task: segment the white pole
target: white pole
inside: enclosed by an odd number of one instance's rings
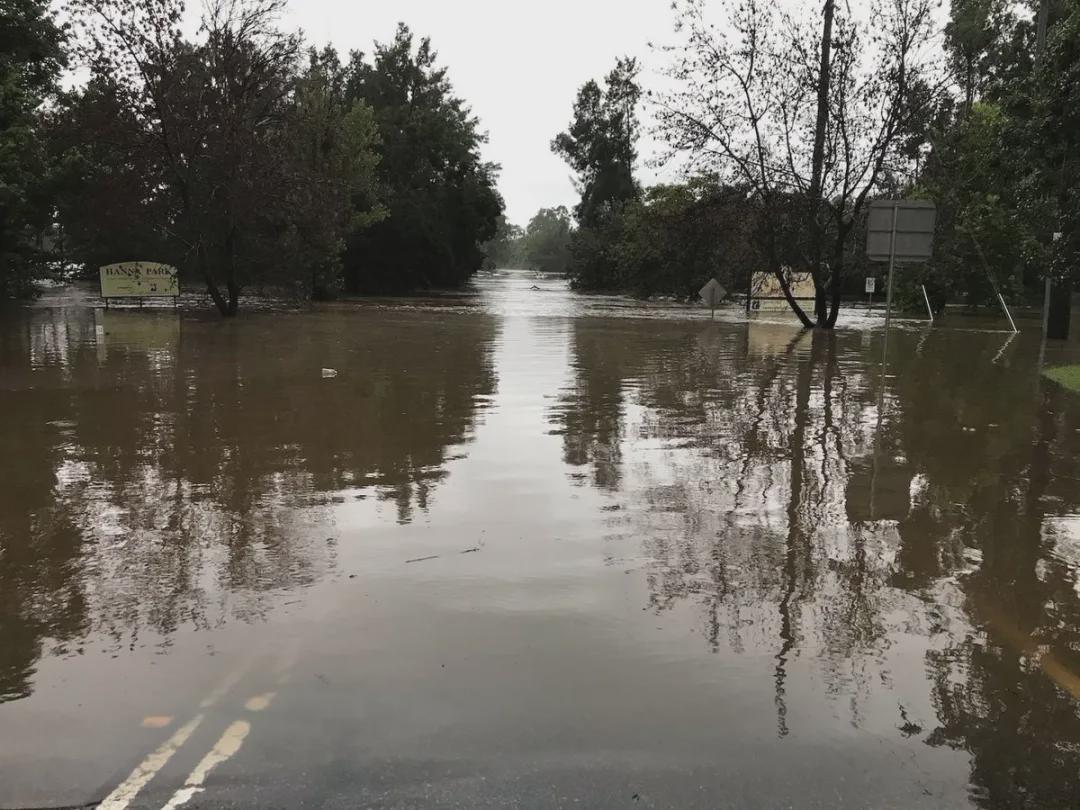
[[[998,292],[998,299],[1005,313],[1013,331],[1015,333],[1019,332],[1011,315],[1008,309],[1004,299],[1000,292]]]
[[[921,285],[931,324],[933,324],[935,320],[931,305],[928,296],[925,285]]]
[[[887,286],[887,301],[883,355],[882,385],[884,386],[885,370],[884,366],[887,361],[889,334],[891,322],[891,313],[893,297],[896,233],[898,214],[898,203],[894,202],[891,229],[889,263]]]

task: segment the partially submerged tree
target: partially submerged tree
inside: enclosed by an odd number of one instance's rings
[[[636,59],[624,57],[617,60],[616,66],[607,76],[602,87],[592,79],[579,89],[570,126],[552,141],[551,149],[566,161],[575,172],[575,182],[582,199],[575,211],[578,222],[582,227],[597,227],[607,213],[620,204],[639,196],[640,190],[634,178],[634,165],[637,158],[636,143],[639,133],[637,107],[642,93],[638,81],[639,68]]]
[[[34,238],[50,221],[51,211],[48,199],[43,194],[48,172],[38,126],[37,112],[43,100],[54,91],[57,79],[65,60],[62,49],[64,33],[56,23],[46,3],[39,0],[5,0],[0,6],[0,298],[28,294],[40,260]]]
[[[569,272],[572,284],[579,289],[614,290],[621,286],[614,244],[621,238],[623,212],[627,204],[639,198],[641,191],[634,177],[634,165],[637,158],[636,143],[639,136],[637,108],[642,93],[638,80],[639,68],[636,59],[623,57],[617,60],[615,67],[606,77],[602,86],[594,80],[588,81],[579,89],[569,127],[551,142],[552,151],[562,157],[575,172],[574,183],[582,198],[573,211],[579,227],[573,234],[570,246]]]
[[[344,245],[347,235],[364,229],[388,216],[378,199],[376,175],[380,158],[377,150],[380,142],[373,108],[361,101],[349,101],[347,94],[348,72],[332,47],[309,51],[307,65],[297,78],[286,112],[286,125],[281,135],[282,165],[287,174],[286,195],[288,206],[280,210],[293,265],[307,270],[310,278],[310,295],[316,299],[332,296],[340,286]]]
[[[392,43],[377,45],[371,62],[354,52],[346,97],[367,103],[373,109],[381,142],[377,181],[388,216],[368,229],[351,233],[344,261],[346,287],[355,292],[402,292],[420,288],[459,286],[481,267],[485,258],[482,246],[494,236],[504,204],[496,188],[497,166],[483,160],[479,151],[486,138],[467,104],[455,95],[445,67],[437,66],[437,54],[426,37],[417,42],[411,31],[401,24]]]
[[[571,235],[571,220],[569,212],[563,205],[555,208],[541,208],[530,221],[522,237],[521,244],[521,256],[524,267],[546,273],[559,274],[567,272]]]
[[[688,154],[692,168],[716,172],[726,182],[745,187],[756,208],[766,267],[778,280],[790,307],[805,327],[833,328],[839,315],[845,267],[855,229],[870,199],[886,182],[904,174],[909,166],[903,150],[908,126],[935,93],[925,49],[932,30],[929,0],[876,0],[866,22],[839,13],[834,0],[826,0],[820,28],[802,18],[780,13],[764,0],[743,0],[725,3],[730,34],[723,33],[706,19],[703,0],[676,0],[677,28],[684,42],[669,48],[671,88],[656,95],[659,132],[673,154]],[[814,311],[807,314],[791,295],[788,269],[811,273],[815,289]],[[912,93],[914,87],[930,88],[930,93]]]
[[[286,269],[273,261],[277,254],[274,209],[295,202],[287,198],[291,178],[282,170],[280,147],[289,93],[300,46],[299,38],[275,27],[284,0],[214,0],[207,8],[198,42],[187,41],[180,30],[184,0],[70,0],[68,9],[83,35],[76,50],[92,72],[113,85],[122,103],[140,123],[141,145],[148,153],[147,163],[159,166],[164,190],[172,200],[169,237],[184,245],[184,260],[195,268],[222,315],[235,315],[244,284],[275,280],[273,271]]]
[[[509,222],[504,214],[500,214],[496,221],[496,228],[495,235],[483,245],[483,251],[485,255],[485,264],[489,269],[496,268],[519,267],[521,259],[521,242],[525,230],[520,226]]]
[[[704,282],[715,277],[730,290],[744,288],[758,253],[752,237],[750,218],[754,211],[743,187],[720,187],[711,177],[694,177],[684,184],[653,186],[645,192],[644,199],[627,206],[623,235],[615,251],[622,286],[640,296],[665,293],[685,299],[695,298]]]

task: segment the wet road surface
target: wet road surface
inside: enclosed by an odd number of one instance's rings
[[[483,276],[461,296],[328,305],[312,312],[252,311],[227,324],[201,312],[101,311],[79,290],[61,290],[0,317],[0,808],[355,807],[1074,807],[1080,790],[1080,398],[1039,379],[1036,329],[1012,339],[997,322],[962,321],[933,331],[902,322],[882,389],[880,321],[854,317],[834,336],[808,334],[777,324],[570,294],[561,282],[506,273]],[[1051,346],[1048,362],[1077,362],[1080,346]]]

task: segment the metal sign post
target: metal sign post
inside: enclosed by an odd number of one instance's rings
[[[879,200],[871,203],[868,214],[867,255],[873,261],[888,261],[886,317],[878,413],[878,435],[880,431],[884,409],[884,397],[894,284],[895,264],[924,262],[932,257],[933,235],[936,223],[936,207],[932,202],[912,200]]]
[[[876,277],[867,277],[865,280],[865,291],[868,296],[868,307],[872,312],[873,302],[873,295],[876,291]]]
[[[931,305],[925,285],[920,285],[924,296],[924,300],[926,304],[929,317],[931,324],[933,324],[935,320],[934,314]]]
[[[887,288],[886,331],[885,344],[887,353],[888,337],[891,320],[895,265],[899,263],[917,263],[924,262],[932,257],[933,235],[936,223],[936,206],[932,202],[917,200],[879,200],[871,203],[868,215],[867,253],[871,261],[889,261]]]

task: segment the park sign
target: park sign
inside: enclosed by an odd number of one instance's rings
[[[868,215],[867,250],[868,257],[873,261],[887,262],[891,259],[897,263],[915,263],[924,262],[931,258],[933,238],[936,221],[936,208],[933,202],[919,200],[878,200],[871,203]]]
[[[175,267],[158,263],[137,261],[112,264],[100,268],[101,296],[106,299],[121,298],[179,297],[178,273]]]

